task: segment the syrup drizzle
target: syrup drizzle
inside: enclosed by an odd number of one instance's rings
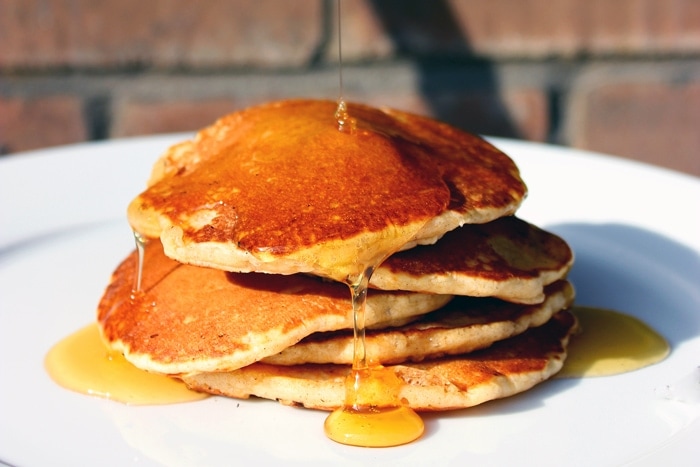
[[[135,282],[133,288],[132,294],[132,298],[138,293],[142,291],[143,268],[145,249],[148,240],[145,236],[135,231],[133,233],[138,257],[138,261],[137,272]]]
[[[348,281],[351,293],[353,312],[354,349],[353,358],[353,370],[361,370],[367,368],[367,359],[365,343],[365,309],[369,280],[374,268],[366,268],[362,273]]]
[[[365,344],[365,328],[364,324],[366,300],[369,281],[375,267],[367,267],[359,275],[347,278],[352,297],[354,342],[353,364],[345,383],[345,401],[343,406],[329,414],[324,423],[324,431],[329,438],[342,444],[365,447],[388,447],[409,443],[420,437],[424,431],[424,421],[411,409],[403,404],[400,398],[400,390],[403,383],[394,372],[368,360]]]
[[[350,116],[348,111],[346,102],[341,98],[339,98],[337,109],[334,116],[338,125],[338,129],[342,132],[346,132],[353,133],[356,129],[356,120]]]
[[[341,7],[341,0],[337,0],[337,18],[338,40],[338,58],[339,62],[338,66],[339,80],[339,92],[337,109],[334,116],[340,131],[344,131],[353,132],[356,128],[356,122],[349,114],[346,103],[343,96],[344,91],[343,80],[342,52]]]
[[[342,444],[367,447],[388,447],[409,443],[420,437],[424,431],[424,421],[411,409],[400,402],[399,392],[403,382],[391,371],[376,363],[371,363],[368,359],[365,343],[365,309],[369,280],[376,266],[393,251],[385,252],[382,258],[369,265],[360,265],[358,273],[349,274],[345,283],[349,286],[352,300],[354,346],[352,368],[346,379],[344,405],[330,414],[325,420],[324,429],[327,437]],[[337,109],[334,116],[339,131],[354,134],[356,127],[356,121],[349,113],[343,94],[341,19],[341,0],[337,0],[338,53],[339,61],[339,85],[340,89]],[[404,239],[397,238],[395,249],[399,249]]]

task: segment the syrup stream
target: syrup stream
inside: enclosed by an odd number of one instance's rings
[[[369,280],[374,268],[366,268],[360,275],[349,281],[352,301],[353,313],[354,348],[353,357],[353,370],[363,370],[367,368],[367,359],[365,343],[365,309]]]
[[[337,104],[337,109],[334,116],[338,125],[338,129],[341,131],[347,131],[351,132],[355,130],[355,120],[350,117],[344,97],[343,72],[342,59],[342,55],[341,4],[341,0],[337,0],[337,18],[338,40],[338,63],[339,85],[339,92]]]
[[[386,447],[399,445],[413,441],[422,435],[424,428],[423,420],[411,409],[402,405],[399,399],[399,390],[402,383],[394,373],[384,369],[379,365],[370,365],[367,358],[365,342],[365,312],[368,284],[376,265],[368,266],[363,264],[358,274],[350,274],[347,278],[352,300],[354,346],[352,368],[346,380],[346,393],[344,406],[331,413],[324,422],[324,431],[329,438],[337,442],[348,445],[370,447]],[[343,94],[341,11],[341,0],[337,0],[338,57],[339,61],[339,93],[337,109],[334,116],[340,131],[352,134],[356,128],[356,120],[350,116]]]
[[[338,57],[339,63],[338,67],[339,79],[339,95],[338,97],[339,111],[341,104],[344,104],[343,91],[344,93],[343,80],[342,57],[342,41],[341,0],[337,0],[337,18],[338,40]]]
[[[138,262],[136,278],[135,283],[133,287],[133,292],[132,296],[141,291],[142,287],[143,271],[143,267],[145,251],[145,247],[148,241],[146,237],[135,231],[133,233],[135,241],[136,248],[138,256]]]
[[[400,402],[400,389],[404,383],[390,370],[368,361],[365,344],[365,311],[368,285],[374,267],[367,267],[359,275],[347,278],[352,296],[354,343],[353,364],[345,383],[345,403],[342,407],[332,412],[325,420],[324,431],[330,439],[342,444],[365,447],[389,447],[409,443],[420,437],[424,431],[424,423],[420,416],[411,409]]]

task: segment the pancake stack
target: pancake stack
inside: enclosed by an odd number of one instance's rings
[[[393,371],[401,382],[400,399],[417,411],[455,410],[521,392],[554,375],[563,366],[568,338],[576,327],[575,319],[567,311],[575,295],[566,277],[573,261],[572,251],[562,239],[515,216],[527,190],[513,161],[483,139],[431,119],[402,112],[351,104],[346,108],[351,119],[340,129],[334,117],[336,102],[293,99],[261,105],[225,116],[189,140],[171,147],[155,164],[147,187],[130,205],[127,218],[140,239],[147,239],[142,256],[135,250],[115,271],[98,308],[98,321],[105,342],[139,368],[180,378],[193,389],[237,398],[260,397],[322,410],[337,409],[345,401],[345,380],[353,360],[353,311],[348,286],[369,280],[364,322],[367,327],[365,345],[369,361]]]

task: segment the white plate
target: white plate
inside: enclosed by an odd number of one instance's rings
[[[70,146],[7,158],[0,165],[0,461],[20,465],[244,465],[245,461],[293,464],[368,464],[561,465],[696,465],[700,447],[700,179],[606,156],[548,146],[494,139],[519,165],[531,192],[518,215],[564,236],[574,248],[578,259],[572,273],[580,304],[613,308],[642,317],[670,341],[673,353],[661,364],[623,375],[594,379],[550,381],[522,395],[463,411],[426,416],[427,433],[421,441],[398,448],[364,449],[342,446],[325,439],[322,429],[324,413],[284,407],[269,401],[210,398],[199,402],[159,407],[132,407],[76,394],[56,386],[43,371],[43,358],[49,348],[64,336],[93,321],[95,307],[114,267],[132,248],[131,234],[125,220],[125,206],[143,187],[153,161],[167,145],[182,139],[184,134]]]

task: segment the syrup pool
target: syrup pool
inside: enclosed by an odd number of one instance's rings
[[[569,342],[568,355],[564,367],[556,377],[579,377],[610,376],[640,369],[664,360],[670,352],[670,347],[667,341],[651,327],[634,316],[607,309],[576,306],[572,310],[579,320],[580,332],[573,336]]]
[[[205,394],[189,390],[183,383],[167,376],[147,372],[139,369],[126,360],[121,353],[108,350],[102,341],[97,324],[93,323],[81,329],[58,342],[45,356],[45,367],[50,377],[59,385],[73,391],[132,405],[146,405],[169,404],[193,401],[209,397]]]

